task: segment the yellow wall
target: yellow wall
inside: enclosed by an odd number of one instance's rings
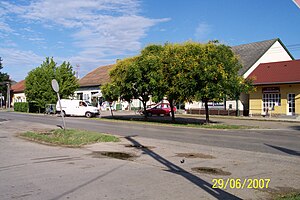
[[[260,115],[263,113],[262,106],[263,106],[262,101],[262,95],[263,97],[262,88],[265,87],[278,87],[280,88],[281,100],[281,105],[279,106],[275,106],[274,110],[270,112],[272,114],[287,115],[288,109],[287,100],[287,96],[290,92],[295,94],[295,113],[296,115],[300,115],[300,84],[285,84],[283,85],[273,85],[257,86],[255,92],[250,93],[249,102],[250,114],[256,115]]]

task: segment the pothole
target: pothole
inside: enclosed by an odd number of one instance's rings
[[[214,156],[206,154],[198,153],[177,153],[176,156],[178,157],[193,158],[198,158],[211,159],[215,158]]]
[[[91,155],[94,158],[99,158],[108,157],[117,159],[126,160],[132,160],[137,157],[136,156],[132,154],[128,153],[120,152],[115,152],[99,151],[94,151],[91,153],[87,155]]]
[[[216,175],[231,175],[231,173],[226,171],[224,171],[221,169],[216,168],[204,167],[194,167],[196,168],[192,168],[192,172],[193,171],[201,173],[211,174]]]
[[[131,145],[133,144],[129,145],[131,144],[126,144],[125,147],[130,148],[145,149],[152,149],[156,147],[150,146],[136,145]]]

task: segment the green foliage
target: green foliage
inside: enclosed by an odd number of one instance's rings
[[[15,102],[14,105],[14,111],[19,112],[28,112],[28,108],[29,108],[28,102]]]
[[[118,100],[119,96],[120,96],[119,87],[113,83],[109,83],[107,84],[106,84],[101,87],[101,91],[104,99],[107,101],[111,103],[114,101]]]
[[[3,95],[6,100],[7,91],[7,87],[6,82],[7,82],[11,81],[9,79],[9,75],[6,73],[1,72],[1,71],[3,68],[2,62],[2,58],[0,56],[0,93],[2,93],[2,97]],[[4,100],[3,104],[5,102]]]
[[[159,45],[150,45],[142,50],[141,54],[135,57],[125,59],[118,62],[115,67],[111,70],[110,75],[111,79],[111,83],[102,87],[102,92],[105,99],[115,100],[119,97],[124,100],[129,101],[134,98],[140,100],[143,104],[144,109],[146,109],[146,102],[149,101],[151,95],[153,95],[159,91],[159,79],[161,78],[159,73],[157,73],[160,68],[160,52],[164,49]]]
[[[146,110],[146,103],[149,99],[149,96],[158,101],[165,97],[169,100],[171,108],[177,103],[186,101],[199,100],[205,102],[206,114],[207,123],[209,122],[207,101],[219,101],[226,97],[237,99],[242,92],[247,92],[252,89],[251,81],[242,79],[244,77],[237,75],[241,65],[229,46],[217,43],[219,41],[213,41],[206,44],[202,44],[193,42],[188,42],[181,44],[172,44],[166,43],[164,46],[160,45],[150,45],[144,48],[138,56],[122,60],[118,62],[110,74],[112,83],[103,87],[104,96],[108,97],[112,100],[119,98],[129,101],[133,98],[140,99]],[[172,108],[172,119],[175,120]]]
[[[73,94],[78,87],[79,86],[72,70],[72,66],[68,63],[64,62],[59,66],[54,62],[53,58],[47,58],[40,66],[29,72],[27,78],[26,76],[25,83],[26,87],[25,92],[28,101],[32,101],[36,102],[37,106],[42,109],[44,109],[46,104],[51,104],[49,103],[55,104],[57,101],[57,95],[53,90],[51,84],[52,79],[56,79],[59,83],[60,91],[59,91],[61,98],[66,98]]]

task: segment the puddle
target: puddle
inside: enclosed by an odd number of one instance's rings
[[[224,171],[221,169],[216,168],[204,167],[195,167],[197,168],[192,168],[192,172],[193,171],[201,173],[211,174],[216,175],[231,175],[231,173],[229,172]]]
[[[87,155],[91,155],[94,158],[99,158],[108,157],[117,159],[126,160],[133,160],[136,156],[132,154],[121,152],[115,152],[99,151],[95,151]]]
[[[152,149],[156,147],[151,146],[136,145],[132,145],[128,144],[126,145],[125,146],[125,147],[130,148],[145,149]]]
[[[199,153],[177,153],[176,156],[178,157],[193,158],[197,158],[212,159],[216,157],[210,155]]]

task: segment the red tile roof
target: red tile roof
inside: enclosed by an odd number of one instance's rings
[[[25,80],[23,80],[11,86],[11,90],[13,90],[13,93],[23,93],[25,89]]]
[[[254,82],[254,85],[266,84],[270,84],[291,83],[300,83],[300,60],[293,60],[291,61],[287,61],[268,63],[263,63],[258,66],[249,76],[249,78],[253,78],[254,79],[253,84]]]
[[[102,85],[109,82],[110,81],[109,72],[112,68],[115,65],[109,65],[105,66],[102,66],[97,68],[89,73],[85,76],[79,80],[79,83],[80,87],[89,86],[97,86]]]

